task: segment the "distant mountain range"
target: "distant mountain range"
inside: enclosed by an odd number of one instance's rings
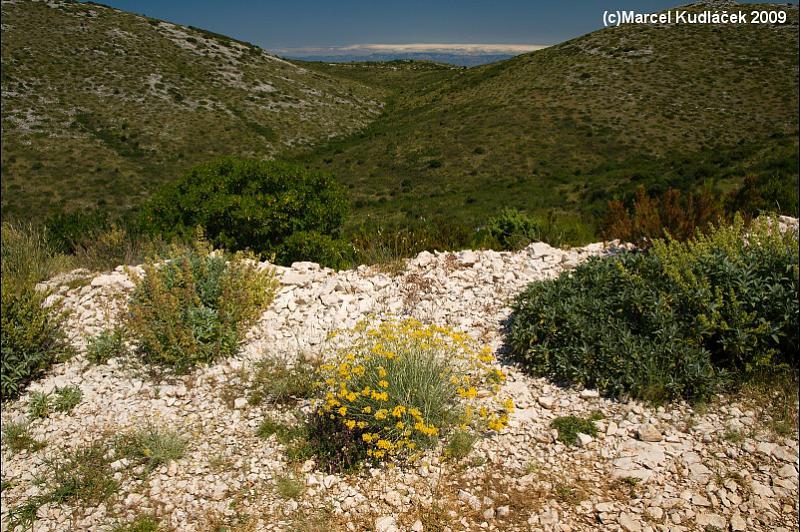
[[[339,63],[348,62],[378,62],[400,60],[430,61],[461,66],[474,66],[506,60],[517,55],[545,48],[545,45],[517,44],[471,44],[414,43],[410,44],[369,44],[334,47],[313,47],[273,50],[277,55],[290,59]]]
[[[311,56],[297,55],[281,55],[287,59],[310,61],[317,61],[333,63],[364,62],[381,62],[397,60],[430,61],[440,63],[469,67],[491,63],[509,59],[515,56],[510,54],[478,54],[474,55],[435,53],[421,53],[377,53],[365,55],[315,55]]]

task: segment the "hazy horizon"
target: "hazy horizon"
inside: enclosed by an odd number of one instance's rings
[[[340,48],[374,45],[407,45],[416,43],[450,45],[463,43],[469,45],[485,43],[494,46],[536,46],[553,45],[601,28],[603,9],[635,9],[641,11],[656,11],[686,3],[679,0],[620,0],[610,7],[588,0],[564,2],[521,0],[501,0],[491,3],[480,0],[464,0],[456,4],[448,0],[409,0],[400,6],[393,3],[362,0],[343,0],[334,4],[318,0],[308,0],[291,3],[254,3],[243,0],[230,0],[224,4],[208,0],[177,0],[166,2],[151,0],[103,0],[107,4],[116,8],[184,25],[192,25],[256,44],[269,51],[282,50]]]
[[[361,51],[366,53],[391,51],[408,52],[453,51],[459,51],[467,53],[498,53],[502,52],[513,53],[523,53],[538,50],[551,46],[544,44],[500,43],[364,43],[362,44],[352,44],[340,46],[314,47],[314,46],[305,47],[271,48],[276,51],[313,52],[323,52],[338,51],[350,53]]]

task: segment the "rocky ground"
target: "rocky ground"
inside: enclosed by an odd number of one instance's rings
[[[26,417],[30,393],[73,384],[82,388],[82,402],[70,413],[57,413],[31,423],[32,436],[48,443],[41,451],[12,453],[5,443],[2,450],[3,531],[9,508],[37,493],[34,477],[45,473],[43,459],[150,423],[176,429],[190,440],[185,456],[146,475],[122,459],[112,463],[121,490],[106,503],[88,508],[48,505],[41,508],[35,530],[108,530],[113,524],[141,513],[155,514],[174,530],[372,530],[644,530],[798,530],[798,427],[783,437],[771,429],[763,411],[742,398],[720,398],[704,409],[678,403],[656,408],[641,403],[606,400],[592,390],[562,389],[543,379],[530,378],[510,363],[504,363],[508,378],[502,393],[513,397],[517,406],[507,430],[481,438],[467,459],[446,462],[437,449],[412,466],[373,469],[349,476],[321,472],[312,461],[291,465],[276,437],[258,438],[256,429],[265,416],[292,417],[292,413],[268,405],[250,406],[243,395],[243,384],[253,363],[264,357],[313,357],[324,351],[329,331],[350,327],[367,316],[407,316],[464,330],[492,346],[502,359],[502,329],[512,297],[531,281],[552,277],[593,255],[615,252],[613,247],[597,244],[565,251],[538,243],[518,252],[466,251],[455,253],[423,253],[390,271],[368,266],[338,273],[307,262],[276,269],[282,285],[274,303],[250,332],[242,355],[178,378],[156,380],[122,359],[94,366],[81,354],[53,370],[18,401],[2,406],[3,422]],[[133,285],[122,267],[115,271],[82,279],[81,271],[51,282],[71,313],[69,324],[71,340],[82,351],[86,337],[114,324]],[[568,415],[586,416],[600,412],[596,437],[581,435],[577,447],[557,442],[550,421]],[[287,474],[302,487],[289,496],[275,484]]]

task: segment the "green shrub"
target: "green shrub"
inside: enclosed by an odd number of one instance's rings
[[[555,246],[581,244],[592,241],[594,234],[594,228],[575,216],[550,210],[545,215],[532,217],[521,211],[515,209],[507,208],[502,210],[498,216],[489,219],[485,227],[481,228],[471,239],[471,247],[477,247],[510,250],[520,249],[534,241],[540,241]]]
[[[198,242],[191,250],[176,250],[172,259],[163,262],[144,264],[144,277],[136,280],[137,286],[130,300],[128,326],[137,344],[136,352],[144,362],[167,367],[179,373],[185,373],[197,364],[208,363],[234,354],[237,350],[243,334],[269,304],[274,296],[276,285],[272,271],[258,269],[251,257],[241,254],[230,256],[214,252],[203,242]]]
[[[747,379],[755,372],[782,366],[798,369],[798,235],[781,232],[767,220],[747,228],[738,217],[732,226],[714,229],[685,243],[658,239],[648,253],[629,253],[607,259],[593,259],[557,279],[533,283],[516,299],[508,338],[512,354],[533,373],[600,390],[611,396],[630,395],[657,401],[672,398],[703,399],[723,385]]]
[[[32,283],[14,287],[10,280],[7,285],[4,276],[2,290],[2,330],[1,334],[2,352],[1,366],[2,370],[0,397],[3,401],[15,398],[35,379],[43,375],[54,363],[64,360],[72,353],[63,328],[65,316],[58,304],[44,307],[47,292],[36,290]]]
[[[297,261],[312,261],[331,268],[340,269],[350,266],[353,262],[354,255],[353,248],[350,244],[343,240],[315,232],[297,231],[286,238],[280,246],[277,254],[278,262],[288,265]]]
[[[94,364],[105,364],[112,358],[124,357],[128,352],[124,339],[123,333],[120,328],[116,328],[103,330],[97,335],[89,339],[87,343],[87,359]]]
[[[799,209],[798,177],[795,163],[794,175],[781,173],[753,175],[745,177],[742,186],[727,197],[728,209],[734,212],[741,212],[751,216],[755,216],[765,213],[779,213],[797,217]]]
[[[394,459],[403,460],[436,443],[456,425],[466,431],[475,425],[483,429],[500,430],[506,425],[512,404],[508,401],[501,404],[477,403],[478,392],[490,399],[497,391],[504,374],[490,365],[495,360],[490,350],[481,348],[466,335],[442,327],[426,326],[415,320],[409,319],[401,321],[390,321],[371,328],[364,322],[356,328],[351,343],[341,348],[330,361],[320,367],[321,386],[324,393],[309,421],[308,433],[310,442],[320,460],[332,470],[349,470],[365,459],[378,463]]]
[[[488,220],[487,229],[488,233],[498,242],[502,249],[519,249],[525,246],[531,242],[539,239],[539,230],[538,225],[533,219],[524,213],[518,210],[509,208],[504,208],[499,215]]]
[[[313,232],[336,240],[349,208],[344,191],[330,176],[307,171],[301,167],[282,163],[223,158],[209,164],[197,166],[182,178],[170,184],[158,193],[143,210],[143,225],[167,236],[192,231],[199,225],[214,245],[231,251],[250,250],[264,256],[280,253],[284,242],[296,232]],[[303,250],[296,242],[289,251]],[[317,241],[304,250],[316,250]],[[304,257],[313,260],[317,257]]]
[[[553,210],[549,210],[545,216],[536,218],[539,230],[538,239],[553,246],[558,247],[566,245],[583,245],[596,240],[596,229],[582,217],[563,213],[557,213]]]
[[[554,419],[549,426],[558,431],[558,435],[557,440],[567,445],[576,445],[578,440],[577,437],[578,433],[582,433],[594,437],[597,435],[597,428],[592,419],[584,419],[573,416],[567,416]]]
[[[81,210],[67,213],[62,212],[56,213],[47,218],[45,225],[48,230],[48,239],[53,248],[62,253],[74,253],[79,245],[98,234],[110,228],[110,222],[108,212],[102,209]]]

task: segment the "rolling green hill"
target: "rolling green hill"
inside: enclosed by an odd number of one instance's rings
[[[632,25],[601,30],[555,46],[490,65],[467,68],[415,61],[333,64],[281,60],[246,42],[93,4],[23,1],[3,2],[2,81],[2,167],[3,217],[34,217],[60,209],[72,210],[98,203],[118,212],[130,207],[195,163],[223,154],[288,159],[331,172],[348,186],[355,210],[350,228],[373,222],[407,224],[439,216],[473,229],[506,205],[537,214],[551,213],[581,226],[584,236],[593,233],[609,199],[627,195],[640,185],[655,193],[671,186],[687,190],[710,184],[721,194],[738,187],[745,175],[765,176],[796,184],[798,172],[798,7],[766,5],[788,11],[787,25]]]
[[[225,153],[264,158],[290,147],[302,146],[361,129],[380,112],[379,92],[359,83],[331,77],[274,57],[255,46],[201,30],[174,25],[91,3],[20,1],[2,3],[2,216],[32,216],[61,207],[75,209],[101,201],[114,210],[133,205],[164,181],[181,174],[190,165]]]
[[[385,113],[367,129],[296,156],[310,166],[330,170],[351,187],[361,216],[408,221],[438,213],[475,224],[502,206],[514,206],[536,212],[553,209],[591,223],[610,198],[642,185],[655,190],[671,186],[687,189],[713,180],[722,192],[736,185],[746,173],[777,173],[796,182],[798,142],[798,27],[797,6],[769,6],[789,11],[788,25],[717,25],[626,26],[601,30],[555,46],[491,65],[466,69],[428,72],[425,82],[411,87],[386,75],[368,76],[371,67],[385,70],[387,65],[325,65],[324,72],[382,84],[391,94]]]

